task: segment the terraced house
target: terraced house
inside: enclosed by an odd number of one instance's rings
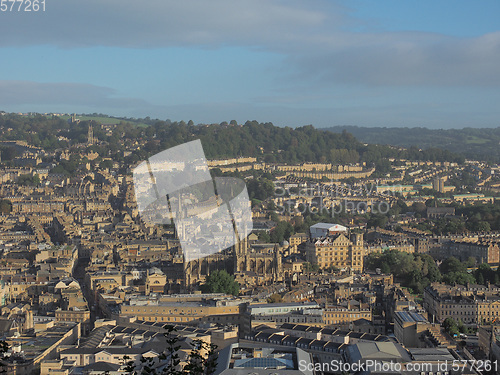
[[[366,304],[359,304],[355,305],[351,304],[347,304],[346,306],[340,305],[330,305],[326,307],[323,312],[323,321],[325,325],[330,326],[343,327],[348,328],[350,324],[357,320],[361,319],[372,320],[372,312],[370,307]]]
[[[479,285],[455,286],[450,286],[438,283],[433,283],[424,290],[424,307],[429,313],[429,321],[442,322],[447,318],[450,317],[457,321],[461,320],[466,324],[482,324],[491,322],[500,317],[500,295],[497,287]]]

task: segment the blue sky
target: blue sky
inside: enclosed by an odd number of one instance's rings
[[[319,127],[342,125],[375,126],[422,126],[431,128],[500,127],[500,4],[498,0],[470,1],[266,0],[150,0],[146,2],[126,0],[46,0],[46,12],[0,12],[0,110],[16,111],[106,113],[111,115],[193,121],[197,123],[216,123],[235,119],[241,123],[251,120],[292,127],[310,124]]]

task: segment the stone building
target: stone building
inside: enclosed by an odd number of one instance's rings
[[[500,301],[499,288],[495,286],[474,285],[460,286],[462,285],[452,286],[438,283],[434,283],[424,289],[424,307],[429,314],[429,320],[437,322],[442,322],[449,317],[458,322],[460,320],[467,324],[481,324],[491,322],[500,317]]]
[[[475,258],[478,263],[499,264],[500,260],[500,250],[498,242],[485,238],[480,238],[476,241],[470,240],[452,240],[444,244],[441,249],[443,253],[457,258],[462,261],[467,261],[469,257]]]
[[[306,261],[321,268],[335,267],[341,269],[348,269],[355,272],[361,272],[363,269],[364,245],[362,234],[352,234],[348,237],[345,233],[339,233],[325,237],[309,240],[306,244]]]

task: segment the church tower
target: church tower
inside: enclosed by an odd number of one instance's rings
[[[89,145],[93,145],[94,143],[93,129],[91,124],[89,124],[88,132],[87,143]]]

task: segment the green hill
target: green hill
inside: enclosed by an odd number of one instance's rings
[[[494,128],[439,129],[435,130],[426,128],[392,128],[378,127],[337,126],[323,129],[321,129],[337,133],[345,130],[352,134],[361,142],[407,147],[415,146],[419,148],[424,149],[436,147],[464,154],[467,158],[500,162],[500,127]]]

